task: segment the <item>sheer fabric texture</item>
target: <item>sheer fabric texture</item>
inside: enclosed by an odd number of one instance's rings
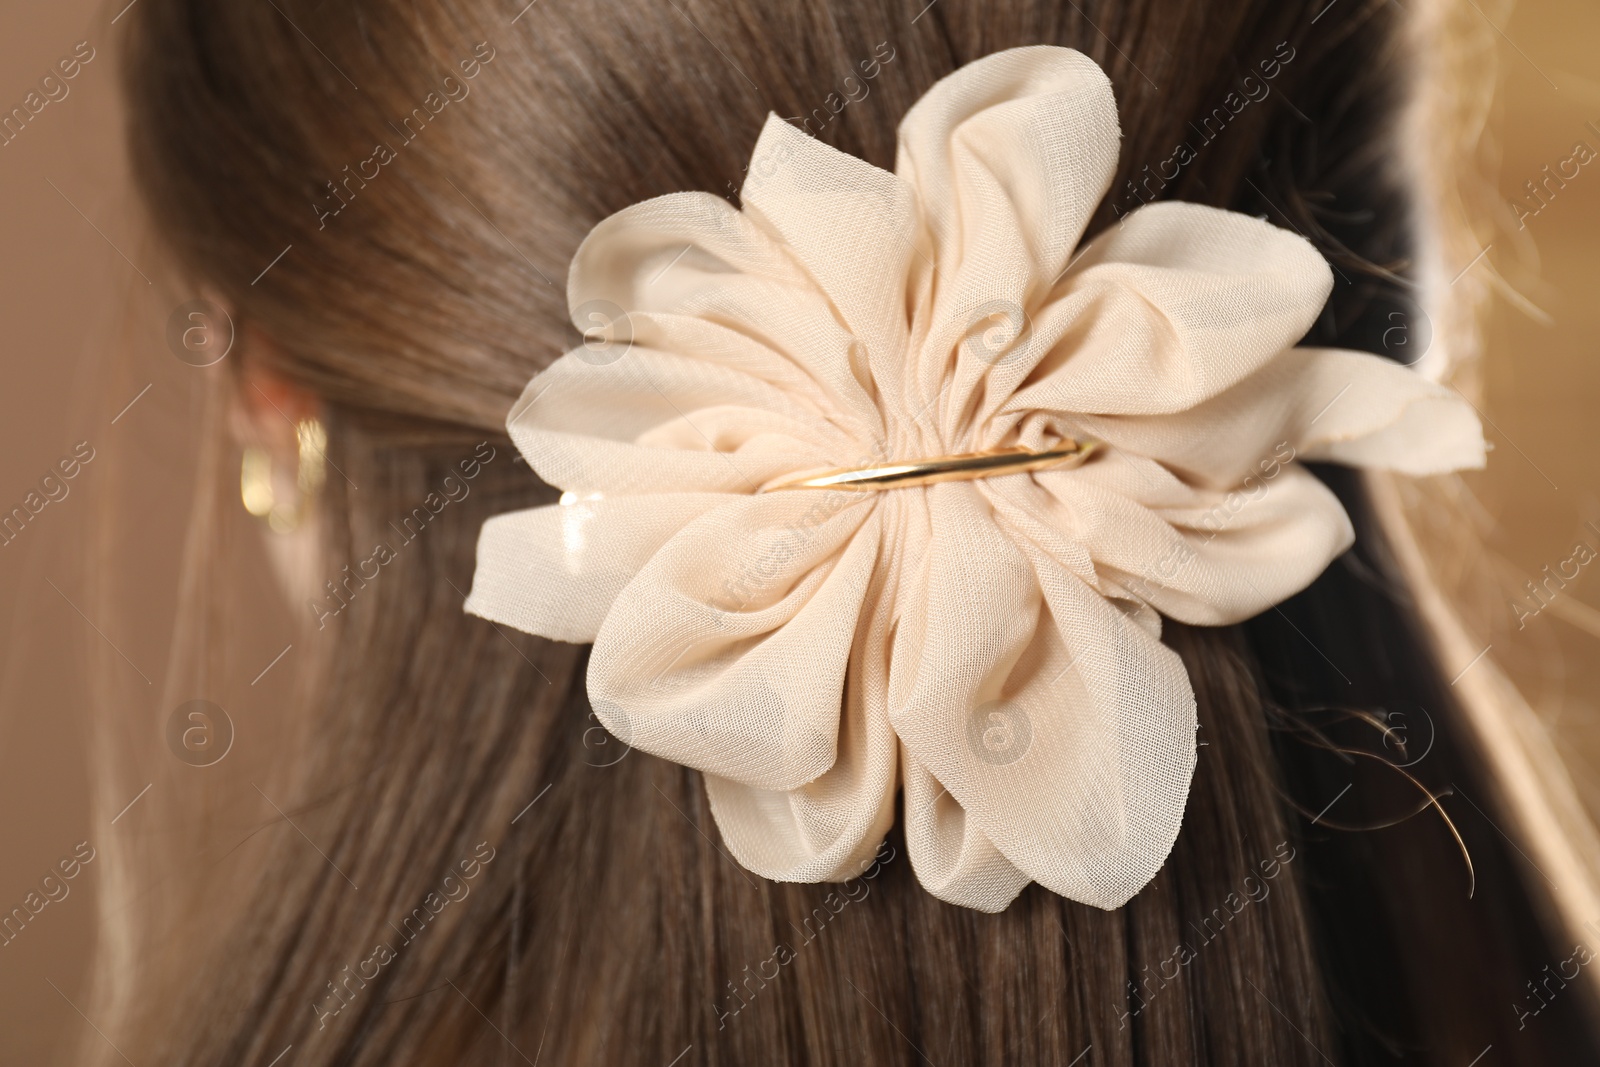
[[[1120,907],[1161,869],[1180,827],[1196,754],[1194,699],[1180,659],[1159,641],[1162,616],[1204,626],[1240,622],[1306,587],[1354,538],[1341,504],[1300,462],[1329,461],[1420,475],[1483,465],[1484,443],[1474,411],[1451,392],[1375,355],[1298,347],[1333,285],[1328,265],[1304,239],[1254,218],[1181,202],[1145,205],[1081,248],[1078,243],[1114,175],[1121,136],[1110,82],[1088,57],[1042,45],[993,54],[940,81],[903,118],[895,174],[839,152],[771,115],[752,153],[740,210],[713,194],[681,193],[638,204],[600,223],[578,251],[568,281],[574,323],[591,337],[532,381],[507,420],[511,436],[539,478],[565,491],[561,504],[498,516],[484,526],[468,612],[552,639],[594,643],[587,681],[596,716],[626,744],[704,771],[717,826],[740,864],[776,881],[841,881],[869,865],[903,789],[906,845],[921,884],[944,901],[1000,911],[1031,881],[1096,907]],[[1104,442],[1084,466],[877,492],[762,490],[802,474],[1009,447],[1044,449],[1070,438]]]

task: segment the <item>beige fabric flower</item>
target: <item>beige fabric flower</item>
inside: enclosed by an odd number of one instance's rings
[[[901,788],[908,852],[923,886],[948,902],[1000,911],[1029,881],[1105,909],[1123,905],[1164,863],[1180,825],[1196,756],[1194,698],[1181,660],[1159,641],[1161,615],[1204,626],[1242,621],[1306,587],[1354,538],[1338,499],[1296,461],[1323,460],[1423,474],[1483,465],[1484,444],[1474,411],[1450,392],[1374,355],[1296,347],[1331,291],[1330,269],[1305,240],[1254,218],[1184,203],[1149,204],[1073,254],[1114,173],[1120,137],[1112,89],[1097,65],[1074,50],[1039,46],[994,53],[937,83],[903,119],[894,175],[832,149],[772,115],[756,144],[739,211],[711,194],[674,194],[631,207],[597,225],[572,263],[568,295],[578,327],[611,326],[530,382],[507,426],[538,476],[566,491],[562,504],[499,516],[484,525],[468,611],[550,639],[594,643],[587,688],[600,720],[628,745],[701,770],[726,846],[747,869],[779,881],[833,881],[855,874],[890,827]],[[1037,449],[1087,435],[1105,444],[1084,466],[877,492],[760,491],[799,474],[1015,446]]]

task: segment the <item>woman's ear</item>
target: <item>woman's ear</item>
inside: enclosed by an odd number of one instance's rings
[[[243,448],[257,447],[266,450],[275,462],[282,460],[294,465],[298,452],[298,426],[302,421],[321,418],[321,403],[314,393],[292,382],[273,369],[276,364],[273,342],[258,330],[247,328],[236,367],[230,419],[236,443]]]

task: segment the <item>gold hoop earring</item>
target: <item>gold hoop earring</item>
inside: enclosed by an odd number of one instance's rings
[[[274,532],[287,533],[297,529],[310,510],[310,504],[325,482],[326,430],[316,418],[303,418],[296,423],[297,449],[296,498],[293,502],[279,501],[271,457],[267,450],[259,447],[244,448],[241,466],[240,487],[242,503],[249,513],[265,521]]]

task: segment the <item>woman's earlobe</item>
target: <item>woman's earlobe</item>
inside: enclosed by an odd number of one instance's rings
[[[319,505],[331,464],[327,458],[329,442],[321,398],[273,369],[271,342],[257,331],[247,331],[233,377],[235,384],[229,402],[232,434],[239,449],[238,504],[262,523],[265,545],[278,585],[291,604],[314,604],[321,569]]]

